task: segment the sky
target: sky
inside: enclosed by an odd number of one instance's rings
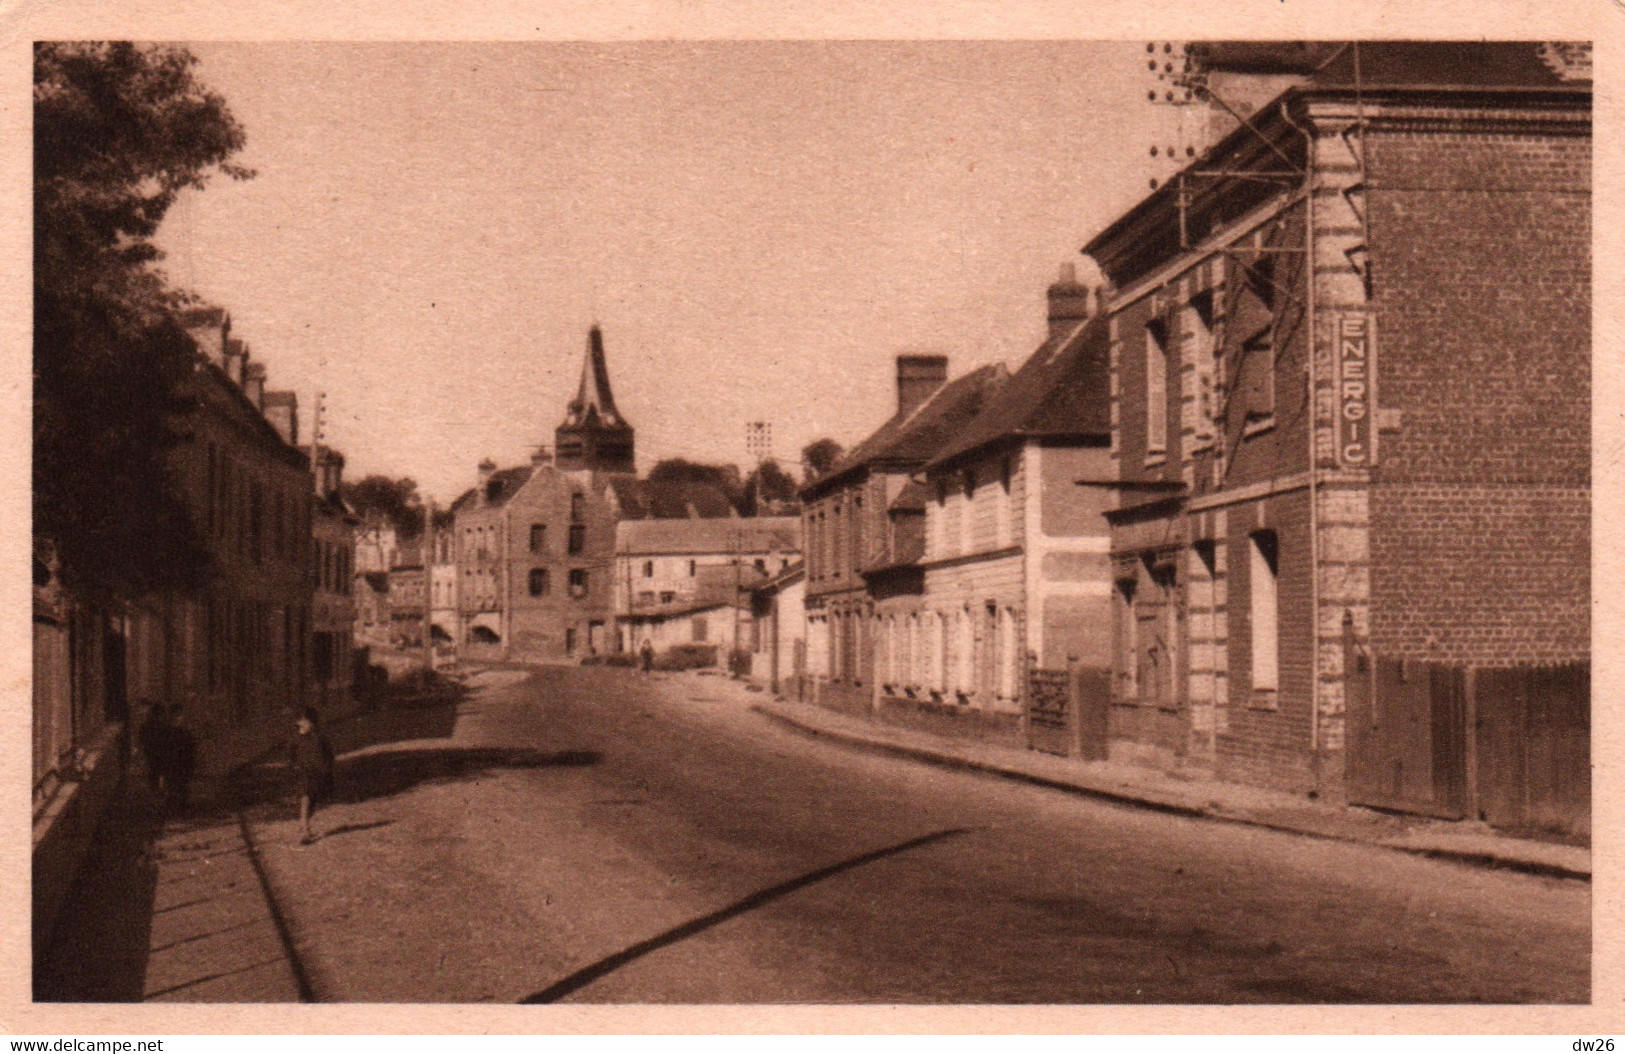
[[[793,467],[804,444],[827,435],[850,448],[895,409],[894,356],[921,349],[948,354],[954,375],[993,361],[1019,366],[1044,335],[1044,290],[1068,260],[1092,275],[1078,248],[1166,174],[1148,148],[1178,138],[1173,109],[1151,105],[1145,42],[801,42],[563,43],[194,43],[199,78],[222,94],[246,130],[248,146],[236,159],[259,173],[246,183],[220,177],[178,202],[159,234],[171,280],[230,310],[234,331],[270,369],[270,388],[296,390],[307,436],[316,391],[325,392],[324,441],[347,455],[346,475],[410,476],[442,504],[472,484],[481,458],[518,465],[551,439],[578,384],[589,325],[601,324],[616,403],[635,428],[640,469],[666,457],[746,464],[746,422],[771,422],[774,457]]]

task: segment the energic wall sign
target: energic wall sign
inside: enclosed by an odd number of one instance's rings
[[[1341,468],[1366,468],[1377,464],[1377,432],[1375,416],[1376,342],[1374,317],[1368,312],[1335,312],[1331,318],[1333,342],[1336,461]]]

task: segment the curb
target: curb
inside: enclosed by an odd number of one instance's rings
[[[877,741],[858,735],[810,725],[758,703],[751,703],[750,710],[782,726],[813,737],[820,737],[871,753],[920,761],[950,769],[974,772],[1136,808],[1199,819],[1241,825],[1321,840],[1363,845],[1470,866],[1519,872],[1544,877],[1591,882],[1591,872],[1553,863],[1499,857],[1485,852],[1432,847],[1399,845],[1304,829],[1228,812],[1141,797],[1104,788],[1091,787],[919,747]]]

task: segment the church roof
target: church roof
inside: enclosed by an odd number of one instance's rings
[[[584,358],[581,380],[577,396],[569,403],[562,428],[598,427],[607,428],[626,428],[630,427],[617,411],[609,381],[601,331],[596,324],[589,331],[587,352]]]

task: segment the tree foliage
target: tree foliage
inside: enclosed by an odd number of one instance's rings
[[[730,493],[737,493],[741,480],[739,469],[733,465],[721,465],[692,462],[680,457],[659,460],[649,471],[647,479],[655,483],[694,483],[714,485],[722,488]]]
[[[34,530],[60,553],[64,579],[81,591],[130,598],[161,587],[196,584],[208,567],[171,473],[169,453],[183,438],[176,418],[189,408],[186,387],[196,348],[173,318],[185,296],[169,287],[155,265],[162,256],[151,239],[182,188],[201,188],[216,168],[240,179],[252,174],[226,161],[245,143],[243,133],[223,99],[193,78],[194,57],[181,48],[133,43],[36,43],[34,55]]]
[[[809,482],[828,472],[844,452],[843,447],[832,439],[826,437],[815,441],[802,449],[803,472],[803,482]]]
[[[407,477],[396,479],[373,473],[355,481],[346,481],[341,484],[341,496],[364,521],[376,525],[389,524],[401,539],[412,539],[422,534],[425,521],[425,509],[415,481]]]
[[[773,460],[763,461],[746,479],[744,486],[744,507],[742,511],[747,515],[789,515],[798,511],[797,485],[794,479]]]

